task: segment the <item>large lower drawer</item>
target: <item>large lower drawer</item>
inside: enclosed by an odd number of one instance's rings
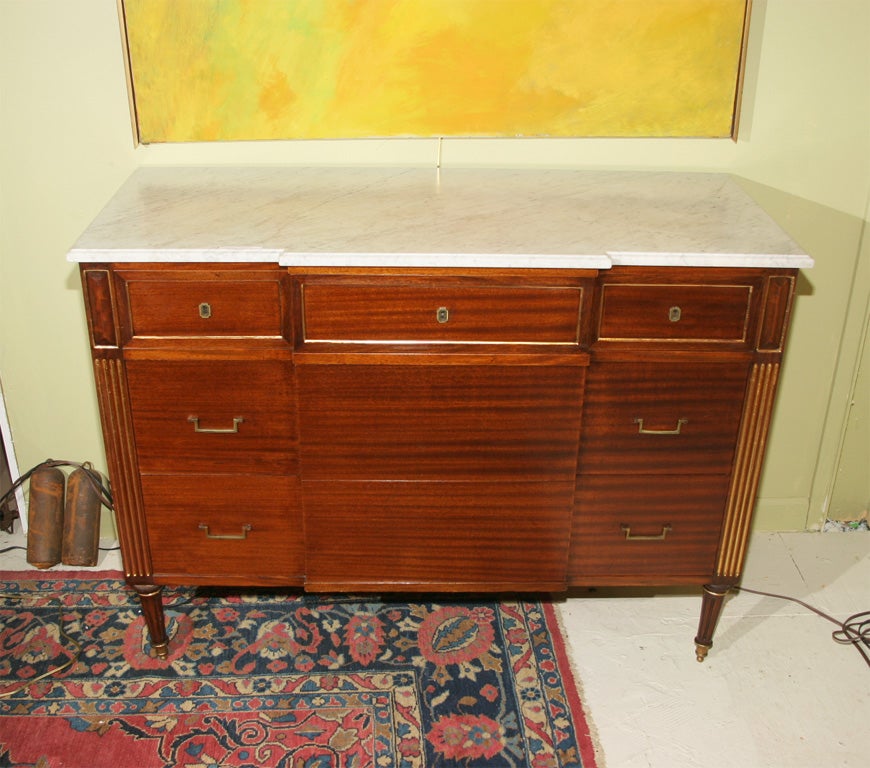
[[[571,533],[569,580],[572,584],[633,580],[637,583],[666,583],[681,578],[709,579],[713,571],[723,519],[729,480],[728,476],[675,475],[648,477],[638,476],[593,475],[579,477]]]
[[[743,364],[719,363],[607,363],[591,368],[587,378],[579,466],[582,473],[729,473],[733,459],[747,378],[747,366]]]
[[[139,466],[142,472],[175,472],[296,473],[296,442],[293,400],[292,370],[289,364],[278,361],[134,361],[127,362],[127,374]]]
[[[309,362],[297,365],[302,472],[307,480],[448,480],[572,478],[575,474],[584,366],[499,365],[496,361],[485,365],[328,365]]]
[[[144,475],[141,480],[146,521],[154,574],[160,576],[194,576],[199,581],[235,583],[241,580],[273,582],[300,582],[304,571],[304,542],[298,478],[290,476],[199,475]]]
[[[559,590],[565,587],[568,542],[565,534],[570,522],[573,482],[513,482],[495,483],[441,482],[303,482],[306,534],[308,547],[306,587],[313,590],[350,589],[418,590],[431,589],[454,591],[481,590]]]

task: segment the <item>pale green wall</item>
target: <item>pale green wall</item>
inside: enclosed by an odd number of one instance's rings
[[[101,469],[105,466],[96,419],[96,404],[87,350],[80,289],[74,269],[63,260],[65,251],[138,161],[131,145],[116,9],[113,0],[67,2],[63,0],[0,0],[0,245],[0,368],[19,466],[22,471],[48,457],[94,461]]]
[[[862,327],[862,301],[869,279],[859,268],[860,236],[870,190],[870,69],[866,51],[870,33],[870,3],[864,0],[755,0],[741,140],[450,140],[441,146],[442,165],[508,165],[731,171],[753,181],[748,187],[816,258],[818,266],[803,278],[761,492],[758,525],[799,529],[821,517],[835,475],[844,435]],[[67,249],[120,183],[137,165],[218,163],[343,164],[435,164],[438,142],[425,140],[296,142],[132,147],[115,0],[0,0],[0,368],[20,467],[26,468],[47,457],[91,460],[104,467],[77,275],[63,259]]]

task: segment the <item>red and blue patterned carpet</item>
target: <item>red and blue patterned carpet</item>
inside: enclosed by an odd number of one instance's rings
[[[0,712],[0,765],[81,768],[175,766],[277,766],[285,768],[410,768],[420,766],[511,768],[595,768],[595,756],[590,731],[570,670],[553,605],[538,601],[488,602],[394,602],[377,597],[328,598],[270,592],[223,592],[189,588],[167,589],[164,596],[172,638],[168,660],[151,657],[137,598],[117,574],[29,572],[0,574]],[[66,668],[38,679],[64,663]]]

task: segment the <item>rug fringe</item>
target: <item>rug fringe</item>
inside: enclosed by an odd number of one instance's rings
[[[559,604],[552,603],[544,603],[545,609],[549,607],[552,612],[552,618],[556,625],[557,632],[552,633],[555,642],[560,645],[559,651],[567,663],[566,671],[575,700],[571,705],[578,707],[583,716],[586,733],[588,737],[592,751],[592,758],[594,762],[591,768],[607,768],[605,757],[596,725],[589,715],[586,708],[583,704],[584,698],[584,692],[579,673],[574,657],[573,650],[568,640],[568,635]],[[584,768],[587,768],[584,754]]]

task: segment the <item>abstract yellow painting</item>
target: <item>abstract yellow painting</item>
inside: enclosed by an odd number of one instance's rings
[[[122,0],[133,101],[140,142],[165,142],[307,138],[583,136],[727,137],[732,134],[748,0]]]

